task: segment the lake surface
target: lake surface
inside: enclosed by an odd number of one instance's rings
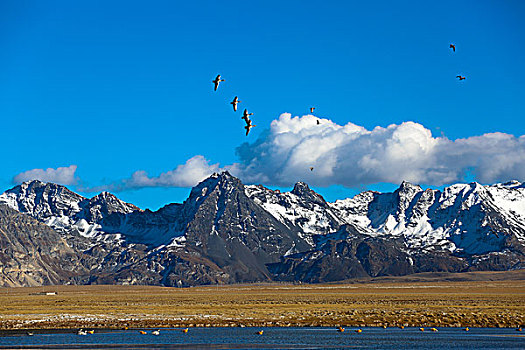
[[[333,328],[285,328],[273,327],[269,328],[190,328],[188,333],[184,333],[179,329],[160,329],[160,335],[154,336],[149,329],[146,335],[140,334],[138,330],[106,331],[95,331],[95,334],[81,335],[71,333],[38,334],[37,330],[33,336],[21,335],[0,336],[0,348],[50,349],[57,348],[89,348],[93,349],[109,348],[160,349],[242,349],[253,348],[276,349],[438,349],[525,349],[525,334],[514,329],[475,328],[467,332],[459,328],[441,328],[438,332],[422,331],[417,328],[363,328],[361,333],[355,332],[356,328],[348,328],[343,332],[338,332]],[[255,333],[260,330],[264,330],[263,336]]]

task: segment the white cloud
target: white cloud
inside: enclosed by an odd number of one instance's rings
[[[500,133],[491,133],[452,141],[445,137],[433,137],[430,131],[420,124],[411,122],[368,130],[352,123],[342,126],[325,119],[320,119],[321,123],[317,126],[317,118],[310,115],[292,118],[290,114],[285,113],[271,123],[270,130],[252,144],[246,143],[240,146],[237,150],[241,163],[236,165],[237,175],[247,182],[261,182],[268,185],[290,186],[297,181],[305,181],[313,185],[322,186],[338,184],[350,187],[381,182],[398,183],[404,180],[434,185],[440,185],[463,180],[467,172],[474,174],[477,180],[481,182],[505,181],[512,178],[525,179],[525,136],[517,138],[512,135]],[[314,167],[314,171],[310,171],[309,167]]]
[[[144,170],[139,170],[133,173],[130,178],[123,180],[121,185],[116,185],[116,189],[127,189],[149,187],[190,187],[195,185],[215,172],[226,170],[220,168],[218,164],[210,164],[201,154],[188,159],[185,164],[179,165],[174,169],[161,174],[157,176],[150,177]]]
[[[51,168],[43,169],[34,169],[26,171],[14,176],[13,181],[15,183],[21,183],[27,181],[35,180],[39,180],[45,182],[51,182],[64,185],[71,185],[76,183],[77,181],[75,174],[77,167],[76,165],[71,165],[68,167],[60,167],[55,169]]]

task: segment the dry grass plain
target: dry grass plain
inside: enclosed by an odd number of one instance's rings
[[[184,327],[199,326],[407,326],[430,327],[514,327],[525,324],[525,271],[517,271],[509,274],[485,273],[454,275],[454,279],[464,281],[444,281],[443,275],[438,279],[424,276],[405,278],[389,278],[342,284],[303,285],[271,284],[197,287],[184,289],[148,286],[55,286],[32,288],[0,288],[0,330],[62,328]],[[42,291],[58,293],[55,295],[39,295]]]

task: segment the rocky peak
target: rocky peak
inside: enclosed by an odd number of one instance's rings
[[[326,202],[322,196],[309,188],[308,184],[307,184],[303,182],[297,182],[294,186],[293,190],[290,193],[297,196],[304,200],[311,201],[314,203],[321,204],[323,205],[327,203]]]
[[[233,176],[229,172],[225,171],[220,173],[215,173],[208,177],[192,188],[188,201],[194,201],[201,200],[206,197],[216,189],[222,192],[230,192],[234,189],[242,191],[244,190],[244,186],[239,179]]]
[[[132,204],[123,201],[119,199],[114,195],[108,192],[103,192],[87,200],[86,200],[79,205],[84,208],[82,213],[77,216],[86,220],[91,223],[97,222],[103,219],[109,215],[116,212],[123,214],[127,214],[136,211],[140,211],[142,210]]]
[[[111,193],[105,191],[93,197],[89,201],[91,205],[102,205],[113,211],[117,211],[116,210],[127,213],[136,210],[140,210],[139,208],[132,204],[124,202]]]
[[[522,183],[516,180],[512,180],[501,184],[501,186],[509,188],[525,188],[525,183]]]
[[[40,220],[44,219],[51,216],[69,216],[79,210],[79,203],[85,199],[85,198],[71,191],[64,186],[52,183],[45,183],[38,180],[33,180],[18,185],[0,195],[0,203],[4,203],[21,212],[27,213]]]
[[[293,190],[290,192],[296,195],[300,196],[304,194],[309,193],[311,190],[307,184],[303,182],[297,182],[294,186]]]
[[[422,191],[424,190],[418,185],[415,185],[407,181],[403,181],[397,191],[399,193],[416,193]]]

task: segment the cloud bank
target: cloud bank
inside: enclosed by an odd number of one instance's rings
[[[320,125],[315,116],[292,117],[289,113],[285,113],[271,123],[270,131],[251,144],[246,143],[236,149],[240,159],[239,174],[245,181],[284,186],[289,186],[298,180],[303,179],[316,186],[327,186],[335,184],[351,187],[382,182],[399,183],[404,180],[438,186],[464,180],[466,174],[473,175],[477,181],[487,183],[517,178],[525,179],[525,136],[518,137],[502,133],[491,133],[462,139],[452,140],[445,137],[433,137],[431,131],[420,124],[412,122],[405,122],[399,125],[392,124],[386,127],[375,127],[372,131],[351,123],[342,126],[325,119],[320,119]],[[314,167],[314,171],[309,171],[309,167]]]
[[[71,165],[68,167],[60,167],[55,169],[51,168],[43,169],[34,169],[23,172],[17,175],[13,178],[13,182],[17,184],[27,181],[34,180],[39,180],[45,182],[51,182],[60,184],[65,185],[71,185],[77,183],[77,178],[75,177],[75,173],[77,169],[77,165]]]
[[[403,181],[439,186],[465,180],[467,174],[483,184],[525,178],[525,136],[518,137],[502,133],[494,133],[454,140],[443,137],[433,137],[430,130],[415,122],[405,122],[399,125],[394,124],[369,130],[352,123],[339,125],[327,119],[320,119],[311,115],[293,117],[288,113],[283,113],[254,143],[244,143],[236,149],[239,162],[229,165],[212,164],[201,155],[192,158],[175,169],[151,178],[143,171],[138,171],[122,182],[124,188],[134,188],[159,186],[168,187],[186,187],[193,186],[214,172],[227,170],[247,183],[260,183],[271,186],[291,186],[298,181],[305,181],[314,186],[342,185],[348,187],[355,187],[383,182],[399,184]]]
[[[339,125],[327,119],[320,119],[311,115],[293,117],[288,113],[284,113],[252,143],[245,143],[237,148],[238,162],[228,165],[213,164],[202,155],[196,155],[174,169],[152,177],[143,170],[136,171],[130,177],[111,184],[89,189],[85,191],[111,190],[116,191],[149,187],[192,187],[215,172],[227,170],[245,183],[259,183],[269,186],[291,186],[298,181],[304,181],[314,186],[342,185],[348,187],[358,187],[382,182],[398,184],[405,180],[415,183],[438,186],[464,181],[467,177],[483,183],[491,183],[513,179],[525,180],[525,136],[516,137],[512,135],[498,132],[454,140],[443,137],[433,137],[431,131],[420,124],[411,121],[370,130],[352,123]],[[75,183],[76,164],[69,167],[53,169],[33,169],[15,176],[14,181],[19,182],[34,179],[55,182],[67,185]]]

